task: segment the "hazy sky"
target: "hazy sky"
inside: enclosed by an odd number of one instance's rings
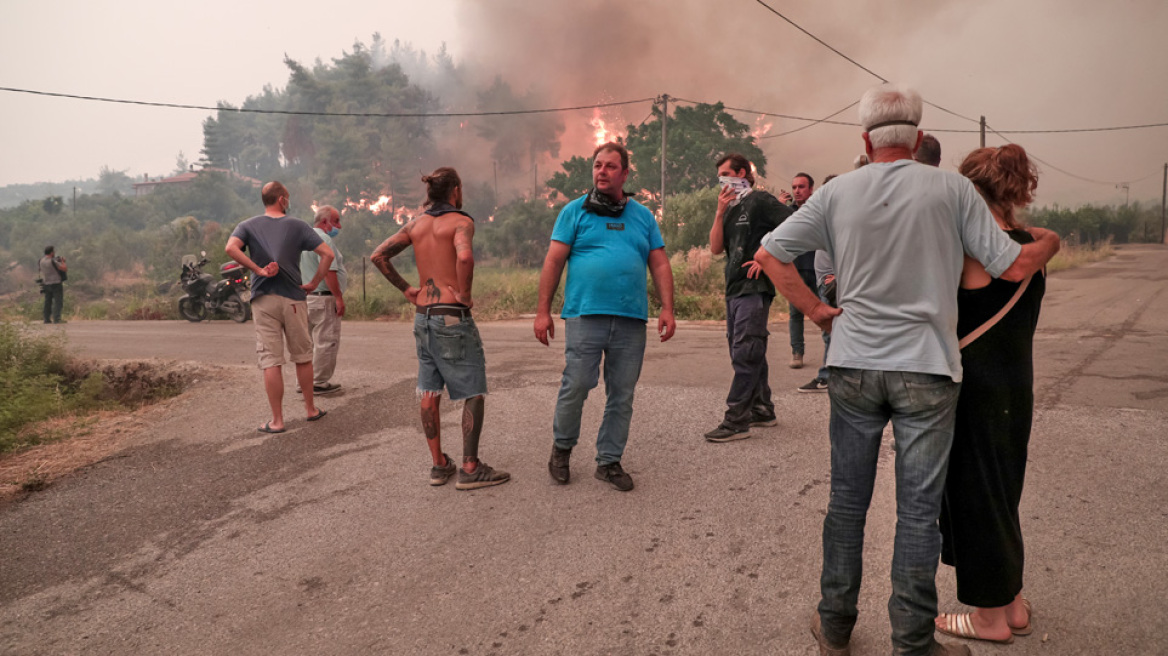
[[[432,51],[445,41],[456,59],[487,76],[502,73],[523,90],[529,83],[549,91],[559,105],[670,94],[680,97],[803,116],[824,116],[854,100],[876,81],[749,0],[553,0],[305,1],[164,3],[153,0],[108,0],[98,3],[1,0],[0,86],[145,100],[212,105],[219,99],[237,103],[269,83],[281,88],[287,82],[284,54],[305,63],[333,57],[376,32]],[[983,0],[978,2],[921,0],[859,4],[851,0],[768,0],[780,11],[883,76],[917,86],[926,99],[975,118],[981,113],[998,129],[1055,129],[1168,122],[1168,3],[1161,0]],[[0,93],[0,185],[94,176],[101,165],[154,176],[171,172],[180,149],[191,162],[199,158],[205,112],[104,104]],[[1079,176],[1107,182],[1131,181],[1131,200],[1159,200],[1162,168],[1168,157],[1168,127],[1101,134],[1021,135],[1011,137],[1043,160]],[[775,187],[794,171],[807,170],[817,176],[846,170],[862,147],[857,128],[818,126],[788,137],[764,140]],[[1123,189],[1074,179],[1042,165],[1038,203],[1123,202]],[[977,134],[939,134],[949,170],[977,143]],[[970,124],[926,107],[925,128],[975,128]],[[618,115],[625,122],[640,122],[648,106]],[[570,133],[589,116],[565,116]],[[802,124],[777,120],[770,135]],[[854,108],[838,118],[856,121]]]

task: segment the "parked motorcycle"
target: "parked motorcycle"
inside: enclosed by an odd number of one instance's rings
[[[237,323],[243,323],[251,318],[250,298],[251,294],[245,268],[237,262],[228,262],[220,268],[221,280],[216,281],[212,275],[205,273],[201,270],[208,262],[204,250],[199,261],[192,255],[183,256],[180,283],[185,294],[178,301],[179,314],[190,322],[199,322],[216,312],[224,314]]]

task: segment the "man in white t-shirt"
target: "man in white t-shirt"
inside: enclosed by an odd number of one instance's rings
[[[340,391],[341,385],[330,382],[336,367],[342,320],[345,313],[345,303],[343,294],[347,286],[347,274],[342,255],[333,240],[341,231],[341,216],[336,208],[326,205],[316,211],[314,219],[314,231],[333,251],[334,259],[324,278],[325,285],[307,294],[308,321],[313,343],[314,394],[325,395]],[[310,279],[316,276],[321,257],[312,251],[302,251],[300,265],[302,278]]]

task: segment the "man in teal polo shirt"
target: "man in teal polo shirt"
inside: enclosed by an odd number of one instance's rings
[[[570,478],[569,457],[579,437],[582,408],[590,390],[597,386],[603,356],[607,402],[598,436],[595,477],[624,492],[634,488],[633,480],[620,466],[632,416],[634,390],[641,371],[645,349],[648,314],[646,266],[652,276],[662,305],[657,327],[661,342],[670,339],[674,332],[672,271],[654,214],[622,190],[629,173],[628,153],[621,144],[610,142],[599,146],[594,153],[592,191],[566,205],[557,219],[540,279],[538,308],[534,326],[535,337],[546,346],[555,333],[550,306],[565,266],[569,269],[561,315],[566,325],[566,361],[553,424],[554,443],[548,470],[556,483],[567,484]]]

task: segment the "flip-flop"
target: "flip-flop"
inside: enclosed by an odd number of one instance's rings
[[[270,434],[277,434],[282,433],[286,431],[286,429],[272,429],[270,425],[270,421],[258,428],[258,432]]]
[[[322,409],[318,409],[316,414],[307,418],[307,421],[311,422],[320,420],[328,413]]]
[[[978,640],[1002,644],[1011,644],[1015,641],[1013,632],[1005,639],[994,639],[983,637],[977,634],[972,618],[972,613],[965,613],[955,614],[941,613],[939,617],[945,619],[945,626],[936,625],[936,630],[942,633],[963,639]]]
[[[1026,636],[1031,635],[1033,631],[1032,624],[1033,609],[1030,601],[1024,597],[1021,599],[1023,607],[1027,610],[1027,621],[1025,626],[1019,628],[1011,627],[1012,633],[1017,636]]]

